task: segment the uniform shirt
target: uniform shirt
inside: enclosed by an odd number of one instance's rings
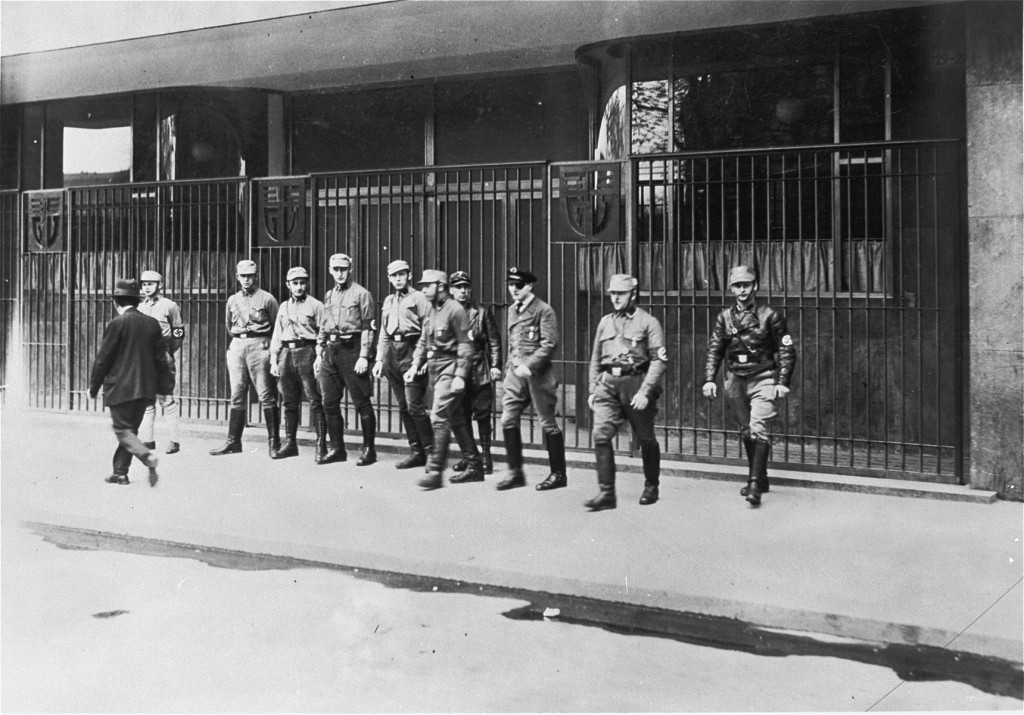
[[[226,310],[226,322],[229,333],[233,336],[243,333],[254,333],[270,335],[276,319],[278,308],[278,304],[276,300],[270,293],[255,287],[250,294],[240,290],[228,298]]]
[[[183,341],[184,332],[183,323],[179,307],[175,302],[159,294],[155,294],[151,297],[142,299],[138,307],[140,312],[157,320],[160,324],[163,336],[165,337],[170,354],[174,355],[180,347]]]
[[[381,326],[377,350],[377,360],[383,362],[388,358],[391,348],[389,337],[395,335],[418,334],[422,332],[422,322],[431,310],[431,304],[421,292],[408,288],[405,293],[392,292],[383,300]]]
[[[345,285],[337,285],[326,293],[323,304],[325,309],[323,320],[320,324],[318,340],[321,345],[326,345],[330,334],[347,335],[360,334],[360,348],[359,357],[368,359],[372,356],[374,333],[376,329],[375,319],[376,307],[375,301],[368,290],[356,282],[351,280]]]
[[[270,348],[272,358],[276,361],[280,352],[283,348],[282,341],[305,340],[316,340],[321,329],[325,313],[325,305],[311,296],[305,295],[301,300],[291,297],[281,305],[276,320]]]
[[[414,353],[413,366],[421,366],[425,360],[455,360],[455,375],[465,379],[469,378],[473,349],[469,337],[469,322],[465,310],[457,301],[449,297],[442,302],[433,304],[423,323],[423,330]]]
[[[556,316],[552,308],[542,300],[531,294],[521,306],[515,303],[508,309],[508,364],[513,365],[524,365],[535,374],[550,367],[553,355],[558,343],[558,329]]]
[[[658,385],[665,373],[668,359],[663,330],[660,322],[645,310],[635,307],[632,311],[613,312],[604,316],[599,323],[595,337],[589,369],[590,391],[594,392],[603,367],[641,368],[646,365],[647,371],[640,390],[649,396],[650,389]]]

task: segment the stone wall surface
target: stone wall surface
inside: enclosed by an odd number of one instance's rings
[[[966,82],[967,122],[969,271],[968,414],[970,429],[970,486],[995,490],[1004,498],[1024,501],[1024,223],[1022,207],[1022,184],[1024,145],[1022,141],[1022,57],[1021,4],[1013,2],[992,2],[972,6],[968,14]]]

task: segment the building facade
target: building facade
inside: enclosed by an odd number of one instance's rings
[[[160,270],[189,327],[178,375],[186,414],[194,419],[223,419],[227,401],[222,315],[237,259],[251,256],[261,265],[261,285],[282,298],[287,267],[306,265],[316,294],[328,288],[326,257],[339,250],[355,256],[358,279],[382,299],[389,260],[471,273],[477,298],[501,308],[507,267],[527,264],[542,277],[539,289],[561,315],[560,415],[570,447],[589,448],[586,371],[593,331],[606,306],[602,286],[613,272],[638,275],[643,303],[665,324],[672,359],[658,426],[664,452],[697,462],[740,460],[740,446],[723,405],[700,398],[704,349],[714,314],[728,299],[725,275],[737,261],[757,266],[762,294],[785,309],[800,356],[793,391],[779,420],[773,459],[799,469],[965,484],[1020,500],[1024,462],[1024,343],[1022,323],[1021,126],[1021,7],[1015,2],[650,2],[390,3],[4,58],[0,91],[4,384],[33,408],[94,411],[84,378],[109,311],[107,297],[113,277]],[[384,430],[400,431],[386,389],[378,401]]]

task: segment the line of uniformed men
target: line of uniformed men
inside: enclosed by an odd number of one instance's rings
[[[554,309],[533,293],[536,275],[513,266],[505,277],[512,302],[507,315],[507,363],[501,366],[502,343],[493,313],[472,300],[470,275],[426,269],[413,290],[409,263],[397,259],[386,267],[392,289],[383,302],[378,332],[375,301],[369,291],[352,278],[352,259],[342,252],[329,257],[329,267],[335,283],[322,302],[308,295],[308,271],[295,266],[285,275],[290,295],[280,307],[272,295],[256,286],[257,266],[251,259],[237,263],[238,292],[228,298],[225,317],[231,339],[226,359],[232,388],[228,438],[212,455],[240,453],[248,389],[254,383],[263,407],[271,459],[298,455],[296,435],[302,398],[308,400],[316,441],[316,464],[347,461],[341,402],[347,389],[360,420],[363,439],[357,466],[377,462],[371,378],[388,380],[411,451],[395,468],[427,467],[419,485],[426,490],[442,487],[452,433],[463,453],[450,483],[481,481],[494,470],[490,447],[495,381],[504,380],[501,419],[508,469],[497,490],[526,486],[519,420],[531,403],[539,417],[551,473],[535,487],[542,492],[567,485],[564,437],[555,420],[558,384],[552,360],[560,338]],[[637,304],[637,280],[621,273],[612,277],[607,287],[613,310],[598,324],[589,367],[589,405],[595,414],[593,431],[599,492],[584,505],[595,511],[616,507],[613,438],[627,421],[640,447],[645,481],[640,504],[653,504],[659,500],[660,448],[653,427],[668,357],[662,324]],[[704,394],[712,399],[717,369],[726,355],[726,393],[743,427],[751,473],[742,494],[755,507],[767,489],[767,423],[774,415],[774,400],[786,394],[796,356],[781,313],[753,301],[757,284],[751,269],[739,265],[729,275],[738,303],[721,311],[709,347]],[[180,313],[175,305],[167,330],[181,342]],[[755,316],[737,331],[728,320],[736,310]],[[274,378],[282,396],[285,437],[280,443],[280,415]],[[752,373],[746,364],[753,343],[760,362]],[[425,399],[432,385],[434,400],[428,411]],[[478,425],[479,442],[474,438],[470,418]]]

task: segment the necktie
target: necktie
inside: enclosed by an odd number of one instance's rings
[[[391,329],[389,334],[393,334],[397,333],[399,329],[400,307],[401,294],[397,293],[394,296],[391,307],[389,321]]]

